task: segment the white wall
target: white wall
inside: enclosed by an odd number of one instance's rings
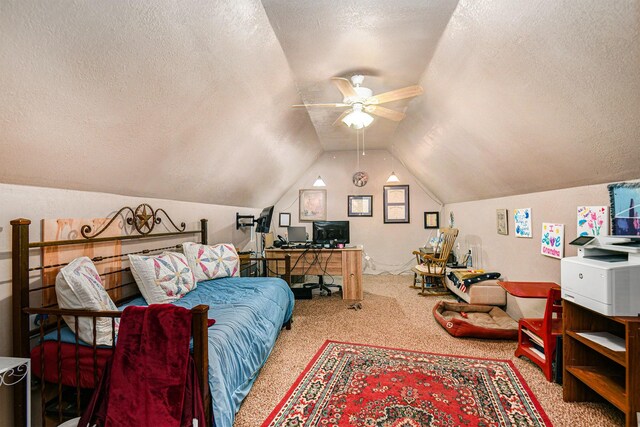
[[[537,281],[554,281],[560,284],[560,260],[541,255],[540,250],[541,229],[543,221],[565,224],[565,256],[576,256],[576,249],[566,244],[577,235],[577,207],[582,205],[591,206],[608,206],[610,202],[606,184],[601,184],[527,194],[469,202],[449,204],[445,206],[446,215],[454,211],[455,226],[461,230],[457,241],[461,243],[461,252],[465,252],[471,247],[474,258],[474,266],[491,271],[497,271],[510,280]],[[516,238],[514,234],[513,210],[519,208],[532,208],[532,238]],[[509,225],[509,235],[498,235],[496,229],[496,209],[508,208]]]
[[[364,273],[375,274],[390,272],[395,274],[408,271],[415,262],[411,252],[426,243],[430,236],[436,235],[434,231],[424,229],[423,212],[428,211],[437,211],[441,209],[440,204],[429,196],[426,190],[422,188],[411,174],[395,159],[393,167],[401,182],[410,186],[410,224],[383,224],[383,188],[392,169],[390,152],[384,150],[367,150],[365,156],[360,158],[360,169],[369,173],[369,182],[363,187],[356,187],[352,182],[352,176],[356,170],[356,151],[341,151],[325,152],[285,194],[275,205],[274,214],[275,234],[285,235],[286,229],[277,227],[279,212],[290,212],[292,216],[292,226],[305,225],[310,236],[312,231],[311,222],[299,223],[298,190],[311,188],[316,176],[321,175],[327,186],[327,220],[350,220],[350,243],[364,245],[365,254],[371,258],[363,263]],[[373,217],[347,217],[347,195],[373,195]]]
[[[103,217],[124,206],[136,207],[140,203],[149,203],[154,209],[163,208],[177,224],[183,221],[187,224],[187,229],[195,229],[199,227],[199,219],[208,218],[209,242],[230,242],[242,247],[250,243],[250,230],[235,230],[235,213],[258,214],[259,210],[246,208],[123,196],[109,194],[45,188],[0,184],[0,356],[10,356],[12,352],[11,289],[11,227],[9,223],[12,219],[21,217],[31,219],[30,241],[40,240],[40,220],[47,218],[88,218]],[[12,425],[12,399],[9,387],[0,387],[0,426]]]

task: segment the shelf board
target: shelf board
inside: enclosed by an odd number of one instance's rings
[[[566,370],[592,389],[612,404],[622,411],[626,413],[628,408],[627,397],[624,388],[624,376],[609,369],[603,367],[587,366],[567,366]]]
[[[588,347],[603,355],[622,366],[626,368],[626,352],[624,351],[617,352],[610,349],[586,338],[578,334],[577,332],[594,332],[592,331],[580,331],[566,330],[566,335],[578,341]]]

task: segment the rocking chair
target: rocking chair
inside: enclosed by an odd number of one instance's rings
[[[445,295],[449,293],[445,285],[446,264],[452,249],[459,230],[454,228],[440,228],[441,236],[441,243],[434,254],[426,254],[419,251],[412,251],[416,257],[417,265],[411,269],[414,273],[414,285],[419,275],[421,279],[421,290],[420,295],[427,296]],[[427,282],[431,285],[426,286]]]

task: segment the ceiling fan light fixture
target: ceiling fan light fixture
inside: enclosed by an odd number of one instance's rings
[[[400,182],[399,178],[396,176],[395,172],[392,171],[386,182],[389,183],[395,183]]]
[[[326,185],[324,181],[323,180],[320,175],[319,175],[315,181],[314,180],[313,187],[326,187]]]
[[[357,129],[361,129],[370,125],[374,120],[372,116],[360,110],[354,109],[354,111],[347,115],[341,121],[347,125],[347,126],[356,128]]]

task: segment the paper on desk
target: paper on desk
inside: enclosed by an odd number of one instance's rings
[[[603,346],[617,352],[626,350],[625,345],[624,339],[607,332],[577,332],[577,334],[587,339]]]

